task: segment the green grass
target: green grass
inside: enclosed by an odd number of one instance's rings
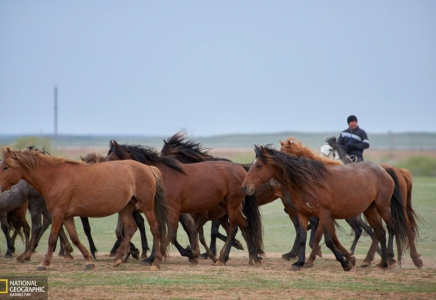
[[[99,258],[98,266],[95,270],[87,272],[82,271],[84,263],[76,247],[73,253],[75,257],[72,263],[72,272],[65,272],[65,266],[57,259],[46,273],[41,273],[49,278],[49,287],[59,295],[68,291],[74,296],[80,295],[81,291],[98,290],[120,298],[121,291],[141,291],[145,293],[150,289],[176,291],[188,297],[175,296],[169,297],[175,299],[187,299],[193,290],[204,289],[204,294],[197,294],[192,298],[204,298],[209,296],[207,291],[215,293],[233,291],[236,300],[243,291],[252,291],[285,293],[287,291],[305,291],[304,297],[313,298],[321,291],[330,293],[351,291],[357,293],[353,298],[374,297],[375,293],[393,293],[400,298],[427,298],[436,294],[436,286],[433,281],[436,276],[436,233],[436,209],[435,205],[436,185],[436,178],[416,177],[414,181],[413,194],[413,205],[424,221],[420,226],[420,236],[418,240],[418,248],[424,262],[424,270],[417,270],[411,263],[408,252],[404,254],[405,268],[389,271],[378,271],[373,267],[366,269],[356,268],[349,272],[343,272],[338,263],[332,260],[330,251],[323,245],[323,252],[327,258],[317,259],[314,268],[296,272],[289,271],[291,263],[267,257],[263,265],[258,268],[244,266],[248,271],[235,273],[235,261],[230,260],[227,266],[222,268],[201,264],[197,266],[189,265],[186,260],[173,261],[178,255],[173,247],[169,261],[162,264],[162,272],[149,272],[136,261],[131,260],[115,269],[111,267],[112,258]],[[295,236],[293,227],[288,217],[283,211],[283,206],[279,200],[260,208],[263,217],[265,252],[279,255],[289,251]],[[114,232],[117,217],[114,215],[106,218],[91,219],[92,232],[98,249],[104,253],[109,252],[115,240]],[[39,262],[33,258],[24,269],[16,270],[13,261],[0,257],[0,275],[41,275],[33,270]],[[347,247],[351,246],[353,238],[350,234],[350,227],[343,221],[339,222],[345,230],[337,232],[341,243]],[[356,256],[366,255],[370,242],[370,237],[363,236],[357,247]],[[37,252],[42,253],[46,252],[47,232],[43,237]],[[88,245],[78,218],[76,224],[79,235],[84,244]],[[179,229],[179,241],[186,246],[188,241],[183,230]],[[249,257],[246,251],[231,250],[240,255],[243,254],[244,260]],[[136,234],[132,240],[136,245],[140,245],[140,235]],[[17,241],[17,253],[22,251],[22,243]],[[5,242],[1,238],[1,249],[4,254]],[[144,298],[135,294],[128,299],[139,299]],[[208,238],[210,226],[208,222],[205,231]],[[239,232],[236,238],[243,240]],[[152,236],[147,230],[147,238]],[[219,241],[218,250],[223,245]],[[89,295],[82,297],[97,298]]]

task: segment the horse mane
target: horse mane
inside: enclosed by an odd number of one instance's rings
[[[301,157],[306,157],[310,159],[319,161],[327,165],[343,165],[343,161],[336,161],[328,157],[324,157],[319,155],[312,150],[308,147],[303,146],[301,142],[297,138],[289,137],[285,142],[281,142],[281,151],[294,156]]]
[[[327,186],[324,178],[324,174],[327,170],[325,165],[321,162],[317,160],[313,160],[302,156],[302,157],[293,156],[274,149],[273,149],[270,144],[265,146],[255,146],[255,152],[256,158],[267,164],[273,165],[281,169],[284,175],[283,179],[303,190],[312,194],[314,190],[320,186],[326,188]]]
[[[8,147],[6,149],[2,148],[3,158],[3,162],[7,165],[13,167],[17,167],[21,165],[31,171],[35,169],[40,161],[44,161],[55,164],[84,164],[80,161],[74,160],[61,157],[55,157],[50,155],[43,150],[41,151],[35,147],[31,146],[20,150],[13,150]]]
[[[138,145],[118,144],[112,140],[110,142],[110,149],[108,155],[113,152],[120,158],[125,159],[126,157],[125,152],[129,153],[133,160],[149,165],[154,163],[158,163],[160,162],[167,166],[180,172],[185,173],[181,163],[174,158],[169,156],[160,156],[159,152],[155,149],[147,146]]]
[[[89,164],[92,163],[97,163],[106,161],[106,157],[102,155],[95,152],[88,152],[83,158],[81,155],[81,161]]]
[[[201,144],[192,139],[190,140],[186,140],[186,133],[178,132],[171,137],[164,141],[164,145],[160,153],[165,156],[181,156],[185,158],[190,162],[200,162],[214,160],[220,160],[231,161],[224,158],[218,158],[213,156],[208,153],[212,148],[204,148]]]

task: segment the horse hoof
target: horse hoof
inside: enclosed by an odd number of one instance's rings
[[[10,254],[5,254],[4,257],[7,258],[11,258],[14,256]]]
[[[122,259],[118,259],[114,261],[113,266],[114,267],[118,266],[119,265],[123,262]]]
[[[423,267],[423,263],[421,259],[419,258],[412,258],[414,265],[419,269],[421,269]]]
[[[216,266],[225,266],[225,263],[219,260],[213,264]]]
[[[394,260],[390,262],[387,264],[387,269],[392,269],[396,268],[397,264],[398,263]]]
[[[24,263],[25,261],[23,258],[19,257],[18,256],[15,260],[16,263]]]
[[[64,262],[71,262],[73,259],[74,258],[70,255],[65,255],[63,259]]]
[[[238,250],[244,250],[244,248],[241,242],[238,241],[236,247]]]
[[[203,260],[207,260],[209,257],[210,256],[206,253],[203,253],[198,257]]]
[[[317,254],[317,256],[322,258],[322,251],[320,246],[318,246],[317,252],[316,256]]]
[[[161,270],[161,266],[159,265],[153,264],[150,266],[150,270],[153,271],[157,271]]]
[[[349,260],[352,264],[354,267],[356,264],[356,260],[355,256],[350,256]]]
[[[197,258],[189,258],[189,263],[194,264],[192,265],[197,265],[199,263]]]
[[[287,254],[283,254],[281,258],[282,260],[289,261],[292,259],[290,258],[294,259],[297,257],[295,256],[294,256]]]
[[[152,264],[152,262],[148,260],[143,260],[141,264],[143,265],[141,266],[151,266]]]
[[[139,253],[140,253],[138,249],[133,249],[135,250],[130,251],[131,256],[136,259],[138,260],[139,258]]]
[[[115,257],[116,256],[116,252],[110,252],[109,257]]]
[[[301,267],[297,265],[293,264],[292,266],[291,264],[291,271],[301,271]]]
[[[387,269],[385,263],[384,265],[381,261],[380,263],[376,264],[376,268],[380,269],[381,270],[386,270]]]
[[[39,271],[47,271],[47,267],[45,266],[38,266],[36,270]]]
[[[345,271],[349,271],[353,268],[353,264],[349,261],[347,261],[347,263],[344,267],[343,265],[343,270]]]
[[[311,262],[307,262],[302,266],[305,268],[310,268],[314,267],[314,264]]]
[[[371,264],[371,262],[364,261],[364,262],[359,266],[364,268],[370,266]]]
[[[141,259],[144,260],[142,259],[147,259],[148,256],[147,256],[146,252],[143,252],[141,255]]]
[[[90,270],[92,270],[95,266],[95,264],[91,263],[87,264],[85,266],[85,271]]]

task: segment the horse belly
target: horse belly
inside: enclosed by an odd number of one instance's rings
[[[79,199],[70,205],[69,210],[70,215],[85,217],[104,217],[112,215],[120,211],[127,205],[131,198],[131,196],[121,195],[117,195],[116,193],[113,195],[92,197],[90,198],[83,198]]]

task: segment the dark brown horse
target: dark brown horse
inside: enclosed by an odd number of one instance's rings
[[[421,256],[417,251],[416,240],[419,235],[418,221],[422,222],[420,215],[412,208],[412,194],[413,182],[411,173],[406,169],[400,168],[387,164],[379,164],[386,170],[391,169],[396,174],[403,199],[404,214],[406,218],[407,222],[406,232],[408,241],[407,245],[410,250],[410,257],[417,268],[422,268],[423,264]],[[327,156],[337,153],[337,155],[344,164],[347,164],[353,162],[348,157],[341,145],[337,144],[336,137],[331,137],[326,139],[327,145],[330,146],[331,150]],[[399,262],[401,262],[401,251],[398,255]]]
[[[340,166],[327,166],[318,161],[287,155],[268,146],[255,146],[256,157],[241,187],[248,194],[254,193],[256,187],[273,179],[279,181],[291,194],[291,199],[298,212],[300,227],[301,246],[299,259],[292,266],[292,270],[299,270],[304,264],[305,258],[306,229],[309,216],[314,215],[318,217],[324,234],[326,244],[346,271],[351,269],[352,265],[334,245],[334,241],[339,242],[335,234],[333,219],[343,219],[355,216],[363,212],[379,240],[381,245],[382,260],[378,267],[387,268],[388,264],[388,256],[393,260],[393,251],[387,251],[386,244],[386,234],[379,216],[380,215],[386,223],[391,238],[396,234],[399,241],[404,241],[404,230],[405,222],[402,198],[393,178],[381,167],[371,162],[364,162]]]
[[[126,254],[129,249],[129,242],[137,227],[132,217],[132,209],[137,203],[145,214],[154,238],[155,252],[155,264],[151,269],[159,269],[162,256],[166,254],[165,241],[167,225],[166,212],[166,206],[160,174],[158,170],[133,161],[125,162],[113,162],[101,164],[85,164],[81,162],[57,157],[53,157],[36,150],[26,149],[19,151],[15,151],[8,148],[2,149],[3,159],[0,165],[0,181],[1,191],[7,190],[21,179],[25,180],[37,190],[43,197],[52,216],[52,225],[48,243],[47,255],[36,270],[46,270],[52,259],[53,251],[61,225],[64,224],[73,243],[78,247],[85,259],[87,270],[94,267],[90,253],[79,240],[74,223],[74,216],[93,217],[105,217],[118,212],[124,224],[125,232],[125,237],[115,257],[114,266],[119,265],[122,261],[122,256]]]
[[[236,225],[240,228],[247,243],[250,258],[254,259],[255,264],[260,264],[263,252],[262,229],[260,218],[260,213],[256,204],[255,197],[246,197],[240,188],[246,173],[243,167],[230,162],[222,161],[211,161],[192,164],[182,164],[172,157],[160,156],[158,152],[154,149],[137,145],[121,145],[111,140],[107,160],[128,160],[132,159],[156,167],[161,171],[165,188],[165,196],[169,207],[168,217],[172,231],[171,241],[176,244],[176,234],[180,213],[201,213],[213,210],[218,204],[228,215],[230,233],[220,253],[219,259],[215,264],[222,265],[227,262],[231,245],[230,242],[236,233]],[[247,218],[244,218],[240,210],[241,205],[245,198],[244,212]]]
[[[341,161],[331,159],[327,157],[321,156],[317,154],[308,147],[303,146],[301,142],[297,138],[290,137],[284,141],[280,141],[281,146],[280,151],[281,151],[293,156],[299,157],[303,156],[315,160],[317,160],[327,165],[333,166],[338,165],[344,165]],[[360,215],[350,218],[345,219],[346,221],[351,227],[355,233],[355,237],[350,250],[350,254],[354,253],[357,243],[362,233],[362,227],[374,241],[374,235],[371,227],[366,224],[361,218],[361,213]],[[305,267],[313,266],[313,261],[315,260],[316,256],[313,251],[312,252],[305,264]],[[364,267],[370,264],[374,257],[374,253],[370,252],[364,262]],[[319,244],[319,241],[316,241],[315,244]],[[318,236],[317,238],[318,240],[322,237]],[[322,235],[322,232],[317,233]],[[370,259],[371,261],[366,261]]]
[[[179,132],[164,141],[164,145],[161,151],[161,155],[174,157],[179,161],[186,164],[208,161],[231,161],[224,158],[215,157],[209,154],[210,148],[205,148],[195,140],[186,138],[186,134]],[[283,259],[288,261],[292,258],[297,257],[299,249],[299,236],[298,221],[296,211],[289,198],[289,193],[281,187],[274,187],[267,182],[255,191],[257,205],[261,206],[272,202],[279,198],[281,199],[284,205],[285,211],[289,216],[295,227],[297,234],[291,251],[282,255]],[[216,238],[219,238],[224,241],[228,238],[219,233],[218,229],[221,224],[228,234],[228,228],[227,215],[212,221],[211,230],[211,238],[210,249],[212,253],[216,254]],[[239,241],[235,240],[231,244],[240,250],[240,245]],[[317,225],[317,219],[311,216],[311,226]],[[200,240],[204,246],[205,243],[201,228],[200,229]],[[312,248],[313,244],[314,230],[309,243]],[[247,172],[250,164],[241,164]],[[321,256],[321,248],[317,247],[317,254]],[[208,253],[204,253],[202,257],[209,257]],[[203,218],[203,222],[208,221]],[[207,249],[210,247],[204,247]]]

